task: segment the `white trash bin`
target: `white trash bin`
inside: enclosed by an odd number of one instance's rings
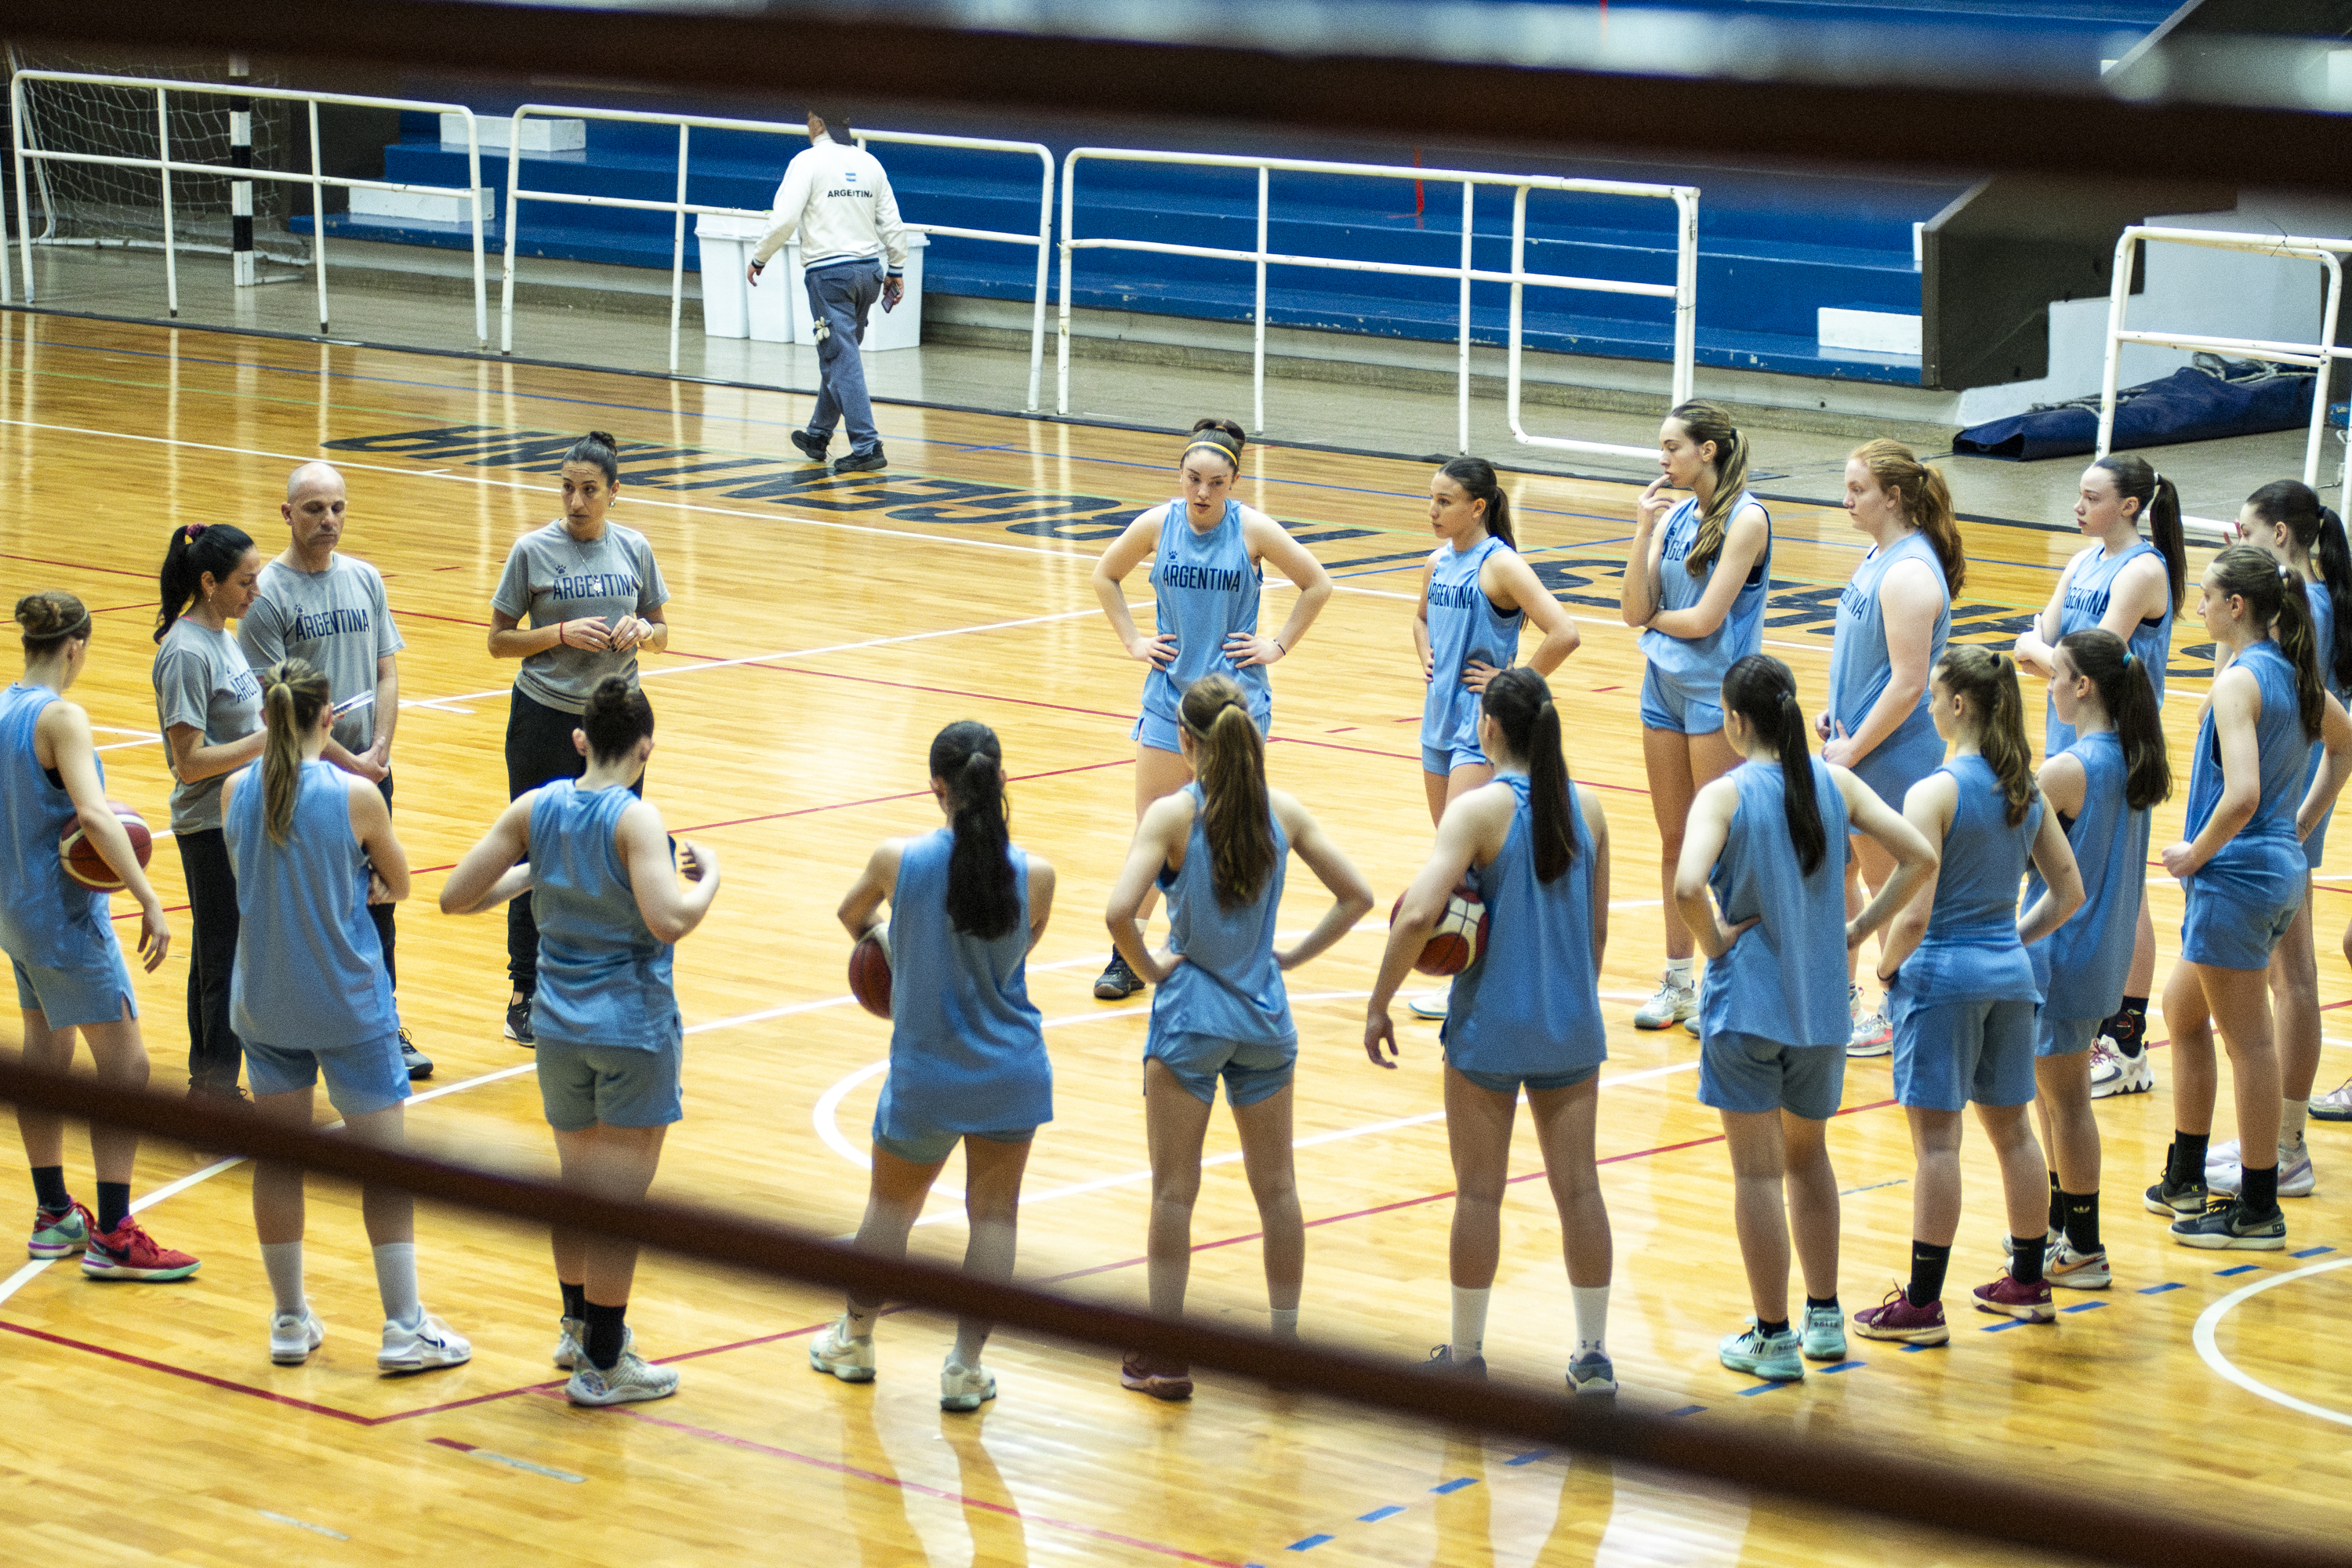
[[[795,238],[773,259],[762,282],[751,290],[751,335],[755,341],[790,342],[807,346],[815,345],[814,321],[809,310],[799,241]],[[920,346],[924,252],[929,243],[927,235],[908,234],[903,299],[894,310],[885,312],[877,301],[870,312],[862,347],[867,353]],[[785,300],[771,302],[764,297],[776,281],[786,284]],[[788,301],[791,320],[787,331],[783,313]]]
[[[748,291],[746,270],[752,253],[767,231],[765,219],[698,214],[695,228],[699,249],[705,336],[741,339],[750,334]]]

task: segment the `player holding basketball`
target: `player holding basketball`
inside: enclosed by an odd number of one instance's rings
[[[1736,660],[1759,652],[1771,552],[1769,516],[1746,487],[1750,446],[1723,410],[1713,404],[1691,401],[1670,411],[1659,432],[1661,474],[1639,499],[1620,607],[1626,625],[1639,628],[1645,666],[1641,707],[1645,772],[1662,847],[1666,963],[1659,991],[1633,1014],[1636,1027],[1657,1030],[1690,1017],[1698,1006],[1691,973],[1693,942],[1674,889],[1693,795],[1740,761],[1717,702],[1727,673]],[[1677,505],[1668,490],[1689,492]]]
[[[604,679],[616,676],[636,687],[638,649],[667,647],[666,584],[644,535],[609,521],[609,510],[619,498],[617,443],[605,432],[591,431],[569,450],[560,470],[565,515],[514,542],[494,596],[488,649],[492,657],[521,659],[511,697],[504,749],[510,800],[549,781],[581,777],[586,760],[573,741],[589,697]],[[507,1039],[531,1046],[538,943],[533,897],[520,897],[508,907],[510,994],[503,1025]],[[631,794],[643,794],[640,774],[626,784]]]
[[[2171,1233],[2183,1245],[2208,1248],[2284,1249],[2286,1226],[2278,1204],[2282,1095],[2266,987],[2273,956],[2305,907],[2309,870],[2299,841],[2316,828],[2352,771],[2352,722],[2324,684],[2304,577],[2251,545],[2222,550],[2202,575],[2200,611],[2217,647],[2217,667],[2192,762],[2185,838],[2162,851],[2164,869],[2182,881],[2186,897],[2181,956],[2168,980],[2163,1005],[2175,1055],[2175,1131],[2163,1177],[2145,1195],[2151,1211],[2179,1215]],[[2211,1035],[2217,1024],[2231,1058],[2242,1166],[2237,1194],[2207,1205],[2206,1154],[2217,1085]],[[2325,748],[2325,764],[2305,788],[2310,749],[2315,741]]]
[[[1735,1222],[1755,1310],[1752,1327],[1721,1341],[1718,1358],[1727,1369],[1777,1381],[1801,1379],[1804,1360],[1843,1361],[1847,1347],[1838,1294],[1840,1193],[1825,1143],[1826,1121],[1840,1106],[1851,1022],[1846,1002],[1846,953],[1903,909],[1938,861],[1926,837],[1846,768],[1813,764],[1793,675],[1780,659],[1750,654],[1732,665],[1718,690],[1724,738],[1746,761],[1695,797],[1672,891],[1707,963],[1700,1005],[1702,1044],[1698,1099],[1719,1110],[1735,1178]],[[1868,837],[1890,857],[1895,868],[1864,910],[1848,922],[1843,906],[1848,833]],[[1792,1329],[1787,1298],[1791,1232],[1807,1289],[1802,1325]]]
[[[2012,658],[1975,645],[1954,645],[1934,666],[1929,689],[1931,721],[1953,755],[1907,793],[1904,814],[1939,852],[1930,890],[1909,901],[1883,946],[1878,974],[1893,1012],[1895,1089],[1909,1120],[1916,1161],[1912,1252],[1908,1284],[1853,1319],[1863,1336],[1930,1346],[1949,1341],[1940,1297],[1962,1208],[1959,1152],[1965,1105],[1973,1100],[2000,1168],[2012,1251],[2007,1272],[1972,1292],[1979,1310],[2030,1321],[2054,1321],[2049,1282],[2043,1279],[2047,1169],[2027,1110],[2034,1093],[2036,1009],[2042,998],[2025,947],[2054,931],[2084,901],[2082,881],[2060,824],[2041,796],[2021,722],[2022,703]],[[2018,889],[2030,860],[2046,889],[2021,916]]]
[[[1145,1051],[1144,1087],[1153,1195],[1147,1258],[1150,1307],[1156,1318],[1181,1318],[1190,1270],[1192,1214],[1200,1186],[1202,1148],[1220,1078],[1225,1085],[1261,1226],[1272,1325],[1276,1335],[1295,1335],[1303,1279],[1304,1234],[1292,1163],[1292,1082],[1297,1043],[1283,975],[1328,949],[1372,908],[1372,890],[1299,802],[1265,784],[1262,732],[1242,686],[1224,675],[1208,675],[1189,687],[1179,706],[1179,743],[1196,781],[1148,807],[1110,896],[1105,917],[1117,949],[1135,973],[1156,987]],[[1334,903],[1297,945],[1279,952],[1274,944],[1288,855],[1294,851],[1333,896]],[[1122,1385],[1164,1400],[1187,1399],[1193,1389],[1187,1366],[1144,1350],[1125,1357]],[[1141,914],[1154,884],[1168,890],[1171,932],[1167,949],[1154,954],[1142,939]]]
[[[232,1005],[258,1112],[305,1130],[312,1125],[314,1088],[323,1074],[330,1100],[354,1137],[395,1147],[404,1141],[403,1102],[411,1092],[377,931],[366,910],[372,882],[396,901],[409,892],[408,867],[384,801],[369,782],[322,760],[333,727],[330,680],[302,659],[271,666],[263,679],[268,745],[263,758],[225,781],[220,800],[226,847],[235,867],[241,915]],[[423,1309],[417,1295],[413,1195],[404,1189],[362,1185],[362,1206],[384,1317],[377,1365],[384,1372],[406,1373],[460,1364],[471,1358],[468,1342]],[[251,1195],[257,1234],[275,1302],[268,1343],[274,1363],[300,1365],[323,1340],[324,1328],[305,1300],[302,1247],[307,1220],[302,1168],[264,1161],[257,1163]]]
[[[1943,657],[1949,628],[1951,595],[1964,582],[1967,561],[1942,472],[1921,464],[1908,447],[1883,438],[1867,443],[1849,456],[1843,507],[1873,544],[1839,600],[1830,672],[1831,701],[1816,723],[1824,762],[1850,768],[1891,805],[1901,807],[1911,786],[1937,769],[1945,745],[1928,711],[1928,671]],[[1849,997],[1855,1018],[1848,1054],[1857,1057],[1885,1056],[1892,1047],[1887,999],[1865,1015],[1858,984]],[[1893,868],[1874,843],[1863,840],[1849,865],[1849,910],[1862,907],[1862,885],[1881,887]]]
[[[530,891],[540,902],[532,1015],[539,1083],[565,1184],[612,1200],[641,1201],[655,1176],[667,1125],[681,1120],[682,1026],[672,985],[673,947],[703,921],[719,887],[718,861],[709,849],[681,841],[673,852],[657,808],[635,795],[654,746],[654,710],[625,675],[605,675],[588,693],[572,742],[586,765],[580,778],[552,780],[517,797],[450,875],[440,895],[443,913],[479,913]],[[679,1373],[637,1357],[625,1320],[639,1247],[636,1243],[556,1227],[551,1241],[563,1306],[554,1364],[574,1372],[564,1391],[573,1404],[601,1405],[662,1398],[677,1392]]]
[[[1245,438],[1240,426],[1228,419],[1199,419],[1180,458],[1182,494],[1136,517],[1094,566],[1092,581],[1104,612],[1129,658],[1150,666],[1136,726],[1136,811],[1139,823],[1152,804],[1185,786],[1194,776],[1179,742],[1181,700],[1196,681],[1213,673],[1234,682],[1262,737],[1271,722],[1269,666],[1294,652],[1332,593],[1323,567],[1271,517],[1232,498]],[[1257,626],[1263,569],[1268,563],[1292,582],[1300,595],[1278,635],[1262,637]],[[1121,586],[1128,574],[1149,560],[1155,597],[1155,634],[1146,637],[1134,624]],[[1093,989],[1099,999],[1120,1000],[1142,989],[1145,982],[1116,950]],[[1156,895],[1148,889],[1137,918],[1148,919]]]
[[[171,942],[169,924],[126,831],[105,798],[104,774],[85,710],[63,696],[86,667],[93,621],[79,599],[61,591],[42,591],[21,597],[14,609],[26,656],[24,675],[0,694],[0,946],[12,961],[22,1015],[25,1066],[62,1074],[71,1067],[77,1029],[87,1041],[100,1081],[130,1089],[143,1089],[150,1074],[131,982],[109,915],[109,897],[71,879],[60,864],[59,837],[75,823],[142,908],[139,950],[150,973],[163,962]],[[63,1173],[63,1117],[20,1104],[16,1113],[37,1199],[27,1256],[50,1260],[82,1252],[84,1273],[102,1279],[175,1279],[196,1270],[195,1258],[157,1246],[131,1215],[130,1197],[138,1139],[131,1131],[94,1121],[89,1128],[99,1205],[96,1215],[70,1197]]]
[[[1437,1367],[1484,1378],[1483,1331],[1500,1249],[1500,1217],[1517,1096],[1525,1089],[1563,1235],[1577,1331],[1566,1380],[1576,1394],[1614,1394],[1617,1385],[1604,1342],[1613,1243],[1593,1156],[1598,1070],[1607,1053],[1596,984],[1607,937],[1610,878],[1607,823],[1597,797],[1570,782],[1561,748],[1559,718],[1542,676],[1525,668],[1494,670],[1484,681],[1475,742],[1496,777],[1446,804],[1432,855],[1401,900],[1367,1013],[1364,1047],[1374,1064],[1393,1068],[1398,1050],[1388,1007],[1455,889],[1466,879],[1481,895],[1492,921],[1491,939],[1454,982],[1444,1027],[1444,1110],[1457,1191],[1451,1232],[1452,1338],[1430,1358]]]
[[[243,616],[253,601],[263,559],[248,535],[234,525],[193,523],[173,529],[159,579],[161,599],[152,677],[172,777],[171,826],[185,875],[192,925],[187,996],[190,1093],[242,1099],[237,1080],[244,1058],[230,1019],[231,976],[238,941],[238,907],[234,874],[223,836],[219,799],[224,777],[263,754],[260,687],[227,623]]]
[[[1025,959],[1047,928],[1055,889],[1055,869],[1011,844],[1000,742],[987,726],[965,720],[943,728],[929,747],[930,787],[949,826],[922,837],[885,840],[839,907],[839,918],[855,941],[887,930],[892,976],[891,1060],[874,1122],[869,1198],[855,1243],[860,1250],[899,1261],[934,1181],[959,1142],[966,1151],[967,1274],[1001,1284],[1013,1273],[1020,1189],[1036,1127],[1052,1119],[1052,1074],[1039,1014],[1025,992]],[[883,1304],[849,1299],[845,1315],[810,1345],[810,1364],[847,1383],[875,1378],[874,1328]],[[981,1359],[992,1326],[984,1321],[963,1319],[940,1375],[941,1408],[970,1412],[996,1396],[996,1381]]]
[[[2163,700],[2173,620],[2187,588],[2187,562],[2177,487],[2137,455],[2118,454],[2100,458],[2084,471],[2074,511],[2077,527],[2098,542],[2072,557],[2042,613],[2017,640],[2016,656],[2021,667],[2054,678],[2053,645],[2065,635],[2097,626],[2124,640],[2148,679],[2159,707]],[[2154,1084],[2145,1048],[2147,998],[2155,963],[2154,931],[2143,894],[2131,963],[2120,1004],[2097,1032],[2090,1067],[2094,1097],[2147,1091]],[[2045,721],[2044,756],[2056,756],[2072,745],[2073,733],[2055,709],[2054,686]],[[2138,528],[2147,522],[2155,542],[2143,542]]]
[[[1508,501],[1490,464],[1481,458],[1459,458],[1442,467],[1431,480],[1430,521],[1441,543],[1428,560],[1412,629],[1426,686],[1421,738],[1424,790],[1433,826],[1440,822],[1450,802],[1492,781],[1496,767],[1481,749],[1479,696],[1496,673],[1515,665],[1521,629],[1531,620],[1544,636],[1528,663],[1538,676],[1547,676],[1578,647],[1580,639],[1574,621],[1517,552]],[[1413,996],[1408,1005],[1417,1017],[1444,1018],[1445,991]]]

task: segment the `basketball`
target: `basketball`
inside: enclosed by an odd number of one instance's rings
[[[87,889],[108,893],[122,890],[125,885],[87,837],[78,819],[68,823],[59,837],[59,857],[67,875]],[[145,822],[130,805],[110,800],[109,804],[129,837],[140,867],[149,864],[152,849],[152,837]]]
[[[1476,961],[1486,941],[1491,918],[1480,894],[1466,883],[1454,889],[1412,966],[1419,973],[1448,977],[1462,973]],[[1402,900],[1402,894],[1391,912],[1392,925]]]
[[[887,1019],[892,1016],[891,999],[892,974],[887,927],[877,927],[854,945],[848,966],[849,985],[855,997],[865,1009],[877,1017]]]

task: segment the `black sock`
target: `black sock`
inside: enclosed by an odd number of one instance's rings
[[[599,1371],[609,1371],[618,1363],[624,1348],[625,1304],[618,1306],[604,1306],[587,1301],[583,1306],[586,1332],[585,1353]]]
[[[2210,1134],[2190,1134],[2176,1131],[2168,1153],[2166,1178],[2167,1184],[2177,1188],[2192,1185],[2202,1186]]]
[[[2032,1237],[2013,1237],[2009,1268],[2011,1278],[2021,1284],[2032,1285],[2042,1281],[2046,1245],[2042,1236]]]
[[[1949,1246],[1933,1246],[1914,1240],[1912,1255],[1910,1284],[1905,1295],[1913,1307],[1924,1308],[1937,1302],[1946,1279],[1951,1249]]]
[[[2065,1212],[2063,1225],[2069,1245],[2077,1255],[2090,1255],[2103,1251],[2099,1235],[2098,1194],[2095,1192],[2087,1194],[2063,1194]]]
[[[562,1316],[576,1321],[583,1321],[585,1310],[584,1284],[559,1283],[562,1300]]]
[[[2057,1173],[2053,1170],[2050,1174],[2050,1202],[2048,1225],[2051,1231],[2061,1231],[2064,1226],[2065,1208]]]
[[[65,1182],[62,1164],[32,1168],[31,1173],[36,1189],[37,1205],[44,1211],[53,1215],[63,1213],[71,1207],[72,1200]]]
[[[2242,1183],[2240,1207],[2245,1214],[2267,1215],[2277,1206],[2278,1168],[2274,1165],[2264,1169],[2242,1167]]]
[[[1832,1310],[1838,1310],[1838,1299],[1833,1295],[1828,1299],[1813,1298],[1808,1295],[1806,1299],[1807,1309],[1827,1309]]]
[[[1790,1325],[1787,1319],[1769,1321],[1759,1319],[1756,1324],[1756,1331],[1760,1336],[1770,1336],[1789,1333]]]
[[[2147,1026],[2147,998],[2144,996],[2126,996],[2119,1011],[2103,1022],[2100,1032],[2114,1040],[2120,1053],[2127,1058],[2137,1058],[2144,1049]]]
[[[96,1185],[99,1203],[99,1227],[102,1233],[112,1234],[130,1215],[130,1184],[99,1181]]]

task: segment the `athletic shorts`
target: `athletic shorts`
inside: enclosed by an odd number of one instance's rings
[[[1422,747],[1423,773],[1444,777],[1449,776],[1453,771],[1463,767],[1491,765],[1489,760],[1477,746],[1433,747],[1425,743]]]
[[[108,931],[109,952],[105,958],[67,968],[56,969],[30,965],[12,959],[20,1008],[42,1013],[50,1030],[121,1021],[127,1005],[131,1018],[139,1015],[122,955]]]
[[[1181,754],[1178,723],[1174,716],[1161,716],[1146,709],[1139,717],[1131,731],[1131,738],[1143,747]],[[1270,729],[1270,710],[1265,715],[1252,715],[1263,739]]]
[[[1026,1144],[1034,1140],[1035,1128],[966,1133],[931,1130],[911,1137],[896,1139],[884,1136],[877,1121],[871,1136],[876,1147],[905,1162],[919,1166],[941,1163],[963,1139],[974,1138],[1003,1144]]]
[[[1712,733],[1724,729],[1719,683],[1702,691],[1662,676],[1654,665],[1646,668],[1640,696],[1640,716],[1643,728],[1691,735]]]
[[[1749,1114],[1782,1110],[1811,1120],[1825,1120],[1836,1112],[1841,1103],[1846,1052],[1843,1045],[1800,1047],[1729,1030],[1708,1035],[1702,1040],[1697,1096],[1701,1103],[1723,1110]]]
[[[1236,1109],[1256,1104],[1288,1086],[1293,1080],[1297,1053],[1297,1041],[1240,1043],[1207,1035],[1180,1032],[1149,1037],[1145,1059],[1158,1059],[1194,1098],[1213,1106],[1220,1078],[1223,1082],[1229,1104]]]
[[[1445,1064],[1474,1086],[1487,1091],[1516,1096],[1522,1088],[1531,1091],[1547,1091],[1572,1088],[1595,1077],[1599,1069],[1597,1066],[1559,1073],[1504,1074],[1463,1068],[1448,1056]]]
[[[2309,836],[2302,841],[2307,867],[2315,872],[2320,868],[2329,828],[2332,823],[2333,806]]]
[[[2036,1058],[2045,1058],[2074,1055],[2089,1049],[2100,1031],[2105,1018],[2063,1018],[2053,1016],[2045,1007],[2037,1016]]]
[[[536,1048],[538,1077],[546,1119],[556,1131],[580,1131],[596,1124],[631,1128],[665,1125],[682,1120],[682,1037],[674,1036],[660,1048],[561,1045],[541,1040]]]
[[[2026,999],[1899,1005],[1894,1021],[1893,1071],[1896,1100],[1903,1107],[1945,1111],[1961,1111],[1969,1101],[1999,1108],[2031,1102],[2037,1091],[2034,1072],[2037,1004]]]
[[[2212,888],[2193,879],[2185,882],[2186,906],[2181,929],[2181,958],[2191,963],[2233,970],[2266,970],[2273,952],[2286,933],[2303,907],[2306,886],[2298,880],[2289,899],[2263,902],[2237,896],[2233,891]]]
[[[347,1119],[384,1110],[408,1098],[412,1090],[397,1032],[359,1044],[311,1048],[273,1047],[247,1037],[242,1040],[250,1090],[256,1098],[310,1088],[324,1075],[330,1103]]]
[[[1851,765],[1851,771],[1895,811],[1901,813],[1908,789],[1940,768],[1945,762],[1946,744],[1921,713],[1916,725],[1910,720],[1860,761]]]

